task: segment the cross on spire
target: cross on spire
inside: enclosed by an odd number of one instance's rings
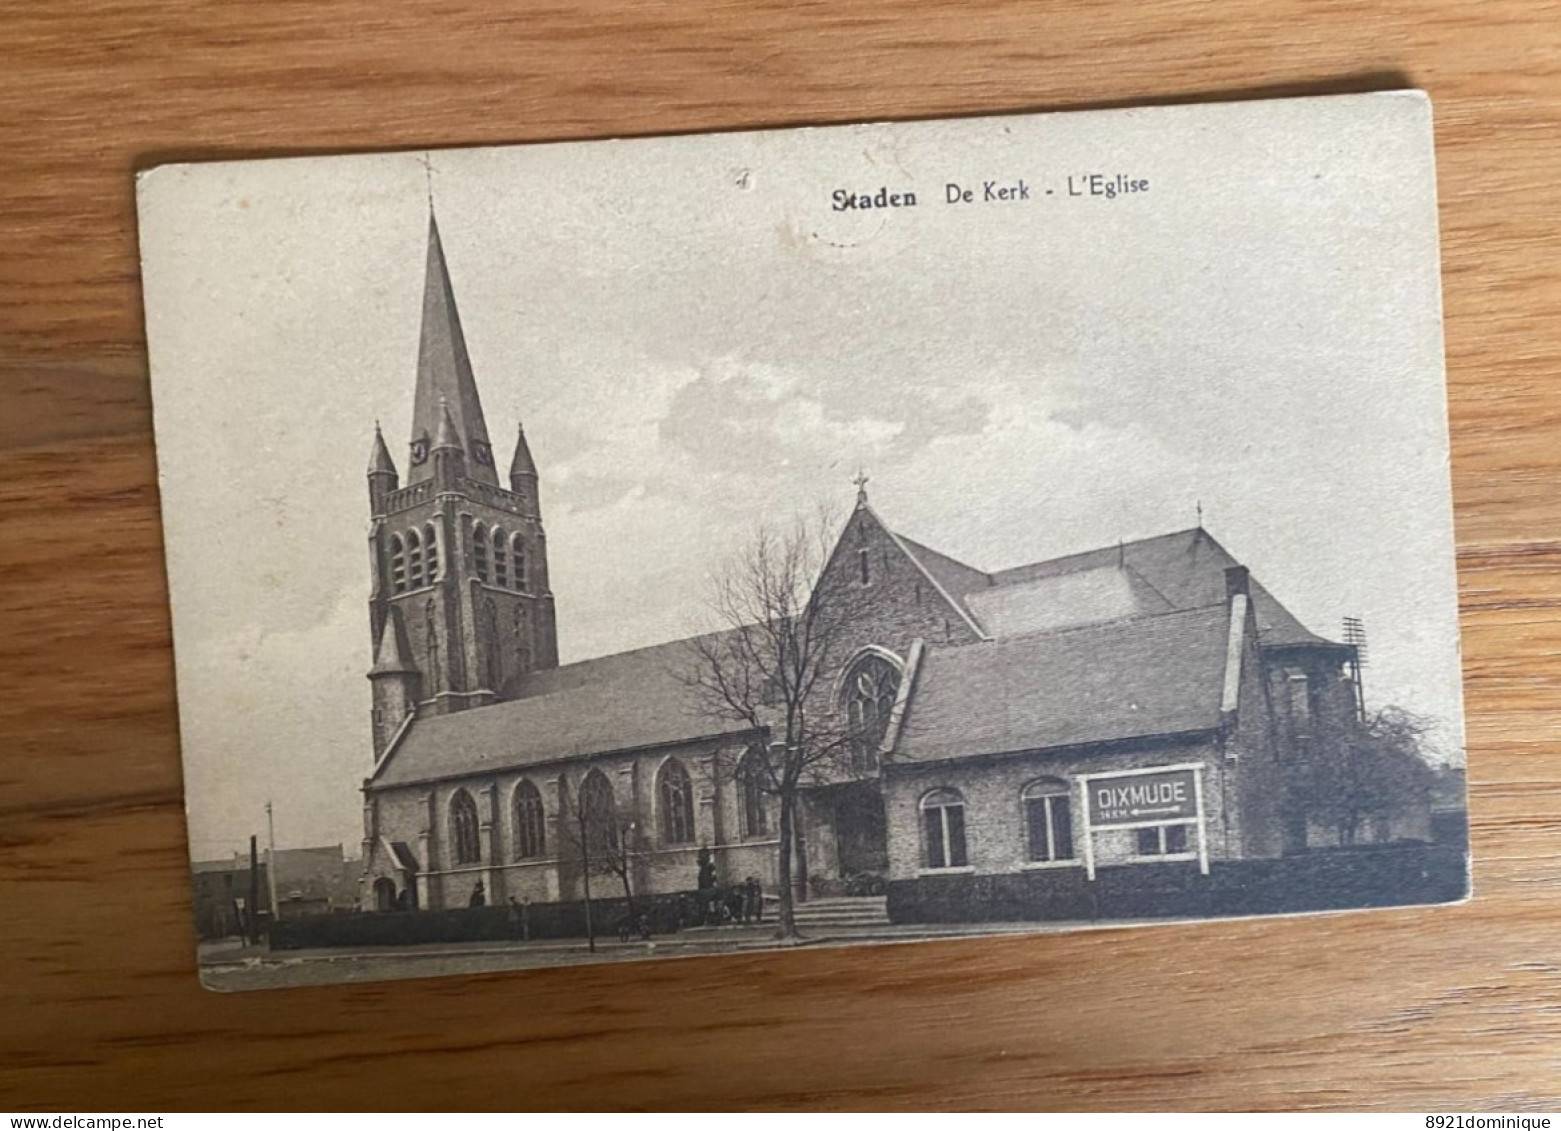
[[[425,169],[426,189],[429,208],[431,213],[433,206],[432,183],[432,166],[431,153],[425,150],[419,160]]]
[[[859,467],[858,474],[853,481],[857,488],[857,501],[864,504],[867,500],[866,484],[869,482],[870,477],[866,475],[865,471]]]

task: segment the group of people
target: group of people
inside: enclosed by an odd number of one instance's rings
[[[740,882],[723,887],[712,885],[699,891],[698,923],[704,925],[763,923],[764,916],[762,883],[757,876],[751,875]]]

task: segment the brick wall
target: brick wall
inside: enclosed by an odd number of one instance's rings
[[[921,799],[933,789],[954,788],[963,795],[969,870],[980,875],[1028,871],[1028,835],[1021,795],[1024,787],[1040,778],[1055,778],[1068,783],[1077,867],[1083,864],[1082,798],[1074,775],[1193,762],[1206,764],[1203,781],[1210,859],[1239,856],[1239,847],[1225,823],[1226,772],[1235,768],[1221,759],[1216,743],[1205,741],[1166,742],[1152,747],[1089,755],[1033,754],[924,767],[895,763],[884,776],[890,878],[902,881],[925,873]],[[1098,867],[1138,859],[1133,832],[1097,832],[1094,847]],[[1195,845],[1195,836],[1189,835],[1189,847]]]
[[[599,770],[609,782],[621,814],[635,823],[632,881],[636,894],[693,890],[697,885],[697,852],[700,844],[712,847],[720,883],[733,883],[757,874],[768,891],[775,886],[777,805],[769,798],[769,832],[750,838],[741,837],[740,798],[732,777],[745,746],[705,741],[651,752],[610,756],[574,763],[558,763],[457,781],[373,791],[370,796],[381,840],[407,842],[423,867],[422,907],[465,908],[476,884],[482,881],[489,904],[505,903],[510,897],[546,903],[583,897],[584,887],[573,805],[588,774]],[[658,773],[674,758],[686,769],[694,789],[694,836],[682,844],[664,843]],[[545,853],[541,858],[517,859],[516,790],[528,780],[541,796],[545,820]],[[481,830],[481,860],[474,864],[456,865],[450,811],[456,790],[465,790],[476,802]],[[370,846],[365,890],[372,895],[373,879],[396,872],[376,843]],[[593,869],[592,895],[623,895],[620,877]]]

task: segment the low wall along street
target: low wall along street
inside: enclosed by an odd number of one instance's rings
[[[1414,844],[1319,850],[1270,860],[1214,861],[1207,876],[1187,861],[1102,867],[1091,882],[1082,868],[1048,869],[992,875],[949,875],[888,882],[888,917],[896,924],[1007,922],[1080,922],[1158,918],[1182,919],[1416,905],[1458,900],[1465,891],[1468,861],[1460,846]],[[517,930],[506,906],[491,906],[440,911],[356,913],[277,922],[271,930],[271,947],[280,950],[338,947],[394,946],[515,939]],[[528,909],[530,939],[585,938],[585,903],[534,903]],[[656,935],[668,935],[685,926],[694,893],[644,897],[635,902]],[[611,936],[627,915],[627,903],[621,898],[592,901],[592,918],[597,937]]]
[[[1206,877],[1191,863],[1144,863],[1100,868],[1092,883],[1081,868],[1049,869],[997,875],[949,875],[890,882],[888,886],[888,915],[894,923],[935,923],[1116,920],[1150,918],[1199,918],[1428,904],[1461,899],[1467,887],[1467,857],[1461,846],[1408,844],[1320,850],[1277,859],[1213,862]]]

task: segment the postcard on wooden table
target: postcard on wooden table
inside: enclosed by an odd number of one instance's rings
[[[442,151],[162,166],[139,179],[141,240],[202,978],[213,988],[242,988],[827,944],[869,943],[1459,901],[1468,895],[1467,823],[1430,102],[1416,91],[1372,95]]]

